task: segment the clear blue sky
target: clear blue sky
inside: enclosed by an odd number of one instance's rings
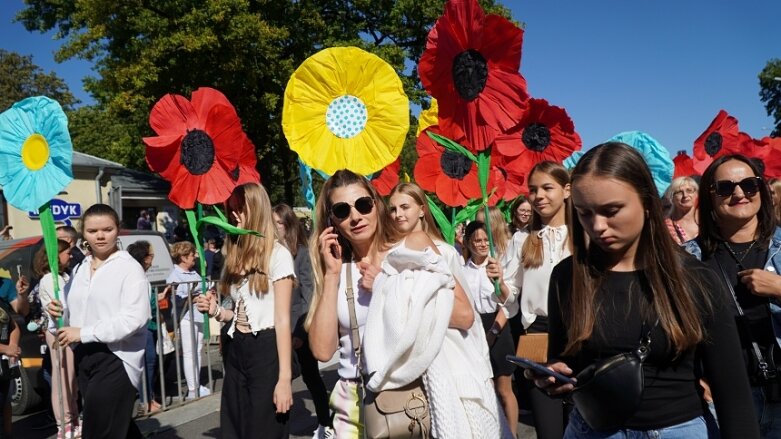
[[[772,123],[758,97],[758,74],[770,58],[781,58],[781,0],[503,0],[512,9],[513,18],[526,24],[521,72],[527,79],[531,95],[567,108],[587,149],[621,131],[640,130],[648,132],[673,152],[679,149],[691,150],[692,143],[722,107],[738,119],[742,130],[755,137],[768,136]],[[35,63],[65,79],[73,92],[84,103],[92,100],[82,87],[82,78],[91,74],[90,64],[79,60],[57,64],[52,57],[59,44],[52,36],[29,33],[11,18],[23,5],[22,0],[6,0],[0,11],[0,48],[32,55]]]

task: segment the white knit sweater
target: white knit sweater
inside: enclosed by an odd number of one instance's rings
[[[453,290],[455,283],[446,261],[432,250],[414,251],[401,245],[390,251],[382,264],[382,272],[375,281],[363,339],[365,360],[369,379],[366,387],[374,392],[398,388],[407,384],[422,376],[431,408],[433,436],[441,439],[475,437],[501,438],[499,410],[490,374],[489,360],[480,346],[486,344],[479,318],[469,331],[447,328],[454,302]]]

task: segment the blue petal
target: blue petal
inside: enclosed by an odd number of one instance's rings
[[[572,155],[567,158],[563,161],[563,166],[567,169],[571,171],[573,169],[580,159],[585,153],[582,151],[576,151],[572,153]]]
[[[72,181],[72,159],[73,149],[67,126],[67,118],[59,104],[50,98],[40,96],[25,99],[16,103],[8,110],[0,114],[0,184],[3,188],[4,195],[10,204],[21,210],[35,210],[55,196]],[[37,171],[31,171],[21,162],[21,148],[24,141],[35,132],[45,137],[49,145],[50,158],[44,167]]]
[[[622,142],[638,150],[643,156],[646,162],[649,167],[660,197],[662,196],[672,181],[674,172],[674,164],[668,150],[656,140],[646,133],[639,131],[631,131],[618,134],[608,140]]]

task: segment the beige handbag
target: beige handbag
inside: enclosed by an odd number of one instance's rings
[[[541,364],[547,363],[548,335],[547,333],[534,333],[532,334],[520,335],[516,356],[531,360]]]
[[[361,414],[365,437],[371,439],[389,439],[406,438],[425,439],[430,437],[431,425],[431,419],[428,401],[420,378],[401,388],[366,394],[362,380],[361,367],[361,346],[360,337],[355,310],[355,300],[352,285],[352,264],[347,265],[346,293],[350,320],[351,340],[357,361],[359,377],[358,383],[359,399],[363,401],[363,408]]]

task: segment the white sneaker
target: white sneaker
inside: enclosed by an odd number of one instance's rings
[[[319,425],[313,436],[313,439],[335,439],[336,437],[334,430],[330,427]]]
[[[211,394],[211,392],[208,388],[204,386],[200,386],[198,390],[198,395],[197,395],[195,390],[194,389],[188,390],[188,393],[184,400],[192,400],[207,396]]]

